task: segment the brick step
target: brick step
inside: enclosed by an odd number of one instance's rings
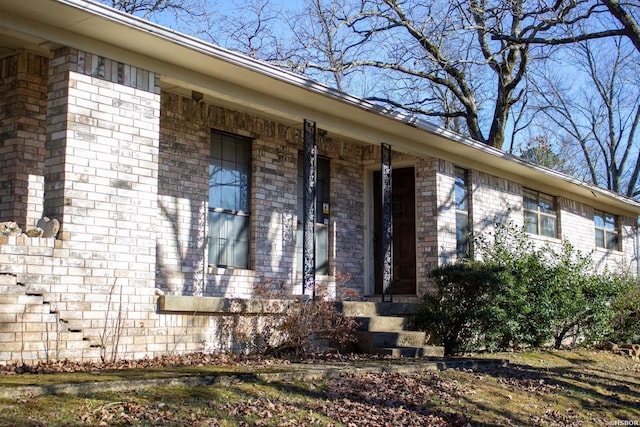
[[[3,285],[0,284],[0,295],[24,295],[26,290],[25,286],[15,284]]]
[[[26,363],[45,358],[54,358],[60,360],[66,359],[75,361],[100,360],[101,348],[84,335],[82,328],[82,319],[61,319],[56,309],[57,305],[52,306],[48,300],[52,297],[50,285],[36,282],[30,274],[14,274],[0,273],[0,318],[20,323],[19,330],[14,331],[15,338],[9,342],[5,342],[2,347],[8,351],[21,352],[21,356]],[[76,316],[81,314],[71,311],[66,313],[67,316]],[[4,338],[11,337],[6,332]],[[9,348],[16,345],[15,349]]]
[[[26,285],[21,287],[23,288],[25,293],[31,295],[43,295],[49,292],[50,290],[50,286],[41,284],[35,284],[27,282],[22,282],[18,281],[18,283],[26,283],[24,284]]]
[[[57,358],[60,360],[81,361],[85,361],[89,360],[94,361],[99,361],[101,358],[101,349],[96,347],[87,347],[89,348],[71,349],[62,349],[57,352]]]
[[[48,313],[49,311],[49,303],[45,301],[42,295],[25,294],[18,296],[18,302],[27,305],[41,306],[45,305]]]
[[[78,349],[87,350],[93,348],[90,341],[84,339],[81,332],[66,332],[73,338],[65,340],[65,345],[66,349]]]
[[[24,295],[14,294],[4,294],[0,289],[0,306],[8,305],[19,304],[19,298]]]
[[[1,289],[6,286],[16,286],[17,284],[17,278],[16,276],[12,274],[0,273],[0,289]]]
[[[73,322],[69,322],[68,320],[60,318],[59,321],[61,326],[61,330],[65,332],[76,334],[82,334],[82,329],[73,324]]]

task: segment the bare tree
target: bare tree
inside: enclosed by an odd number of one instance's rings
[[[150,17],[150,15],[167,11],[188,12],[187,5],[185,0],[105,0],[101,2],[109,5],[114,8],[130,14],[138,15],[146,19]]]
[[[638,65],[637,53],[631,45],[622,38],[609,39],[606,43],[592,41],[579,43],[573,49],[576,54],[574,73],[570,82],[562,82],[557,72],[548,73],[537,81],[538,97],[537,110],[543,114],[545,124],[537,124],[547,129],[549,133],[563,134],[578,148],[579,157],[572,159],[578,168],[582,163],[585,178],[595,184],[631,197],[638,196],[638,179],[640,172],[640,154],[636,140],[640,117],[640,79],[637,73]],[[570,59],[565,55],[564,60]]]
[[[404,0],[364,0],[347,2],[314,0],[310,16],[320,24],[322,37],[315,38],[314,56],[318,61],[306,63],[307,67],[330,74],[339,84],[341,89],[359,93],[367,99],[397,109],[441,120],[442,125],[462,131],[477,140],[495,147],[502,147],[510,109],[519,101],[529,55],[529,47],[508,42],[492,43],[488,28],[498,26],[519,36],[521,23],[519,10],[524,2],[516,1],[504,7],[502,1],[490,6],[485,0],[448,1]],[[367,76],[368,86],[354,91],[341,79],[357,70],[362,71],[350,79],[350,84],[361,84],[363,76]]]
[[[276,6],[269,0],[244,0],[227,4],[224,13],[211,15],[208,20],[206,27],[202,32],[206,39],[225,47],[242,53],[252,57],[273,62],[285,62],[288,55],[288,35],[287,26],[283,27],[282,23],[286,22],[286,14],[283,10],[283,6]]]
[[[217,15],[216,0],[96,0],[99,2],[126,13],[137,16],[150,21],[154,21],[191,35],[201,35],[203,29],[207,28],[207,22]]]
[[[572,45],[579,42],[614,37],[625,37],[629,39],[639,53],[640,51],[640,4],[635,0],[558,0],[542,9],[543,13],[539,14],[519,37],[493,29],[492,39],[526,44],[551,45]]]
[[[328,73],[328,78],[324,79],[327,83],[332,84],[340,91],[348,91],[344,79],[353,71],[344,66],[344,59],[350,52],[349,40],[343,37],[341,29],[341,23],[336,19],[340,14],[340,6],[338,2],[324,2],[320,0],[308,0],[302,13],[297,15],[291,28],[294,35],[296,45],[302,49],[297,49],[293,69],[312,75],[315,69],[323,73]]]
[[[631,83],[633,72],[628,71],[630,62],[637,65],[640,46],[638,23],[640,5],[634,0],[557,0],[553,2],[514,0],[306,0],[302,9],[269,0],[241,0],[216,8],[212,0],[102,0],[119,9],[181,29],[189,22],[187,33],[201,36],[221,45],[292,70],[390,108],[423,116],[439,122],[443,127],[465,134],[485,144],[513,152],[527,140],[518,135],[528,131],[530,141],[543,134],[551,154],[562,144],[561,154],[573,151],[566,160],[579,177],[634,197],[640,173],[635,141],[640,113],[637,95],[637,79]],[[561,85],[561,66],[550,58],[561,58],[565,62],[576,55],[583,59],[574,65],[582,68],[588,81],[579,91],[571,91]],[[607,62],[593,52],[598,43],[606,43],[615,39],[614,57]],[[547,122],[532,126],[540,112]],[[538,70],[549,70],[548,65],[556,68],[540,77]],[[538,148],[521,154],[538,156]],[[585,167],[569,163],[579,157]],[[173,22],[167,18],[167,13],[174,15]]]

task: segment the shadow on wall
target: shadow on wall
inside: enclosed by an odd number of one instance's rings
[[[177,135],[172,129],[184,128],[187,123],[162,116],[161,129],[158,207],[160,216],[156,245],[156,287],[171,295],[224,297],[245,295],[252,290],[253,283],[260,274],[277,281],[290,279],[293,264],[295,247],[295,233],[293,229],[293,213],[273,212],[261,205],[263,212],[251,211],[251,220],[242,225],[222,218],[226,213],[215,215],[226,227],[224,233],[215,238],[215,253],[209,254],[210,225],[209,209],[210,184],[230,187],[226,194],[235,195],[233,186],[241,186],[241,195],[255,190],[250,183],[239,181],[232,170],[221,170],[210,165],[210,129],[194,123],[194,135],[184,134]],[[227,265],[240,265],[247,260],[241,257],[241,263],[237,264],[238,247],[243,251],[246,247],[237,243],[249,241],[250,252],[258,257],[248,264],[254,264],[254,270],[248,273],[245,268],[214,269],[216,274],[209,274],[209,255],[217,260],[220,255]],[[258,225],[258,230],[250,230],[250,223]],[[278,192],[288,190],[280,188]]]
[[[190,296],[203,296],[205,289],[205,258],[206,242],[205,235],[206,213],[201,201],[194,204],[192,200],[161,196],[158,204],[164,225],[163,230],[156,243],[156,286],[166,292],[172,294]]]
[[[510,192],[506,195],[500,194],[498,203],[489,205],[488,208],[499,206],[501,207],[490,212],[486,212],[488,209],[482,203],[478,203],[480,196],[486,199],[486,195],[478,194],[480,188],[490,191],[498,191],[493,186],[480,182],[474,182],[473,177],[468,177],[466,203],[460,204],[467,207],[468,228],[469,250],[472,258],[481,259],[482,255],[474,242],[475,238],[494,236],[497,225],[511,223],[520,224],[522,208],[521,202],[514,204],[513,196],[521,197],[520,193]],[[438,236],[453,236],[454,242],[449,244],[439,243],[439,252],[438,256],[440,265],[450,264],[458,259],[458,232],[457,228],[458,214],[457,210],[461,195],[456,193],[456,185],[451,185],[445,199],[446,203],[438,204],[437,211],[439,216],[446,212],[453,211],[454,221],[439,221]],[[500,192],[507,191],[503,187]]]
[[[208,168],[208,133],[196,126],[190,126],[181,115],[176,118],[166,116],[169,111],[177,110],[178,106],[168,105],[164,101],[161,109],[158,181],[158,200],[159,222],[156,232],[156,287],[169,294],[189,296],[204,295],[206,234],[206,202],[208,194],[207,172]]]

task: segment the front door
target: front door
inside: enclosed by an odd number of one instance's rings
[[[396,295],[401,294],[409,294],[414,295],[416,291],[416,259],[415,236],[415,171],[413,167],[393,169],[392,173],[393,237],[393,280],[391,288],[391,293]],[[382,275],[381,214],[381,173],[377,170],[374,174],[374,236],[375,294],[382,295]]]

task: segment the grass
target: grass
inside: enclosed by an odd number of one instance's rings
[[[640,422],[640,365],[623,356],[600,351],[537,351],[473,356],[510,359],[510,367],[475,370],[420,371],[410,374],[376,373],[343,375],[316,381],[282,380],[267,382],[263,380],[241,381],[228,373],[253,373],[256,368],[244,366],[218,368],[208,367],[140,369],[129,372],[114,372],[0,376],[0,387],[11,387],[17,384],[71,381],[139,379],[171,376],[224,374],[226,379],[211,386],[163,386],[120,392],[102,392],[79,396],[19,396],[9,399],[0,399],[0,426],[116,425],[227,426],[245,425],[292,426],[318,425],[322,426],[435,425],[549,425],[596,426],[621,421]]]
[[[160,379],[167,378],[212,375],[233,375],[246,373],[248,368],[241,366],[187,366],[185,367],[163,367],[139,369],[130,369],[96,370],[88,372],[72,372],[44,374],[29,374],[5,376],[0,375],[0,386],[21,386],[36,385],[40,386],[63,383],[78,384],[89,382],[104,382],[115,381]]]

